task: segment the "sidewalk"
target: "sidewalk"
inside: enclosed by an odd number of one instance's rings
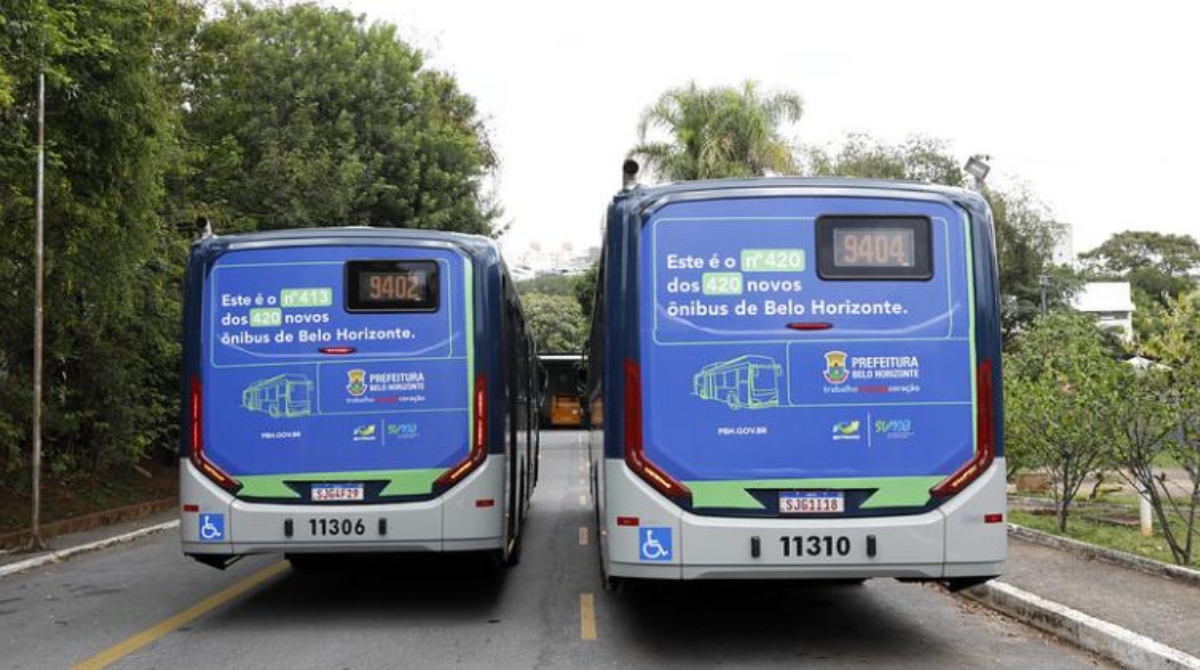
[[[101,526],[89,531],[58,536],[47,540],[45,550],[36,552],[18,551],[0,552],[0,569],[4,566],[49,554],[53,552],[90,543],[119,535],[139,529],[178,519],[178,512],[173,508],[143,518]]]
[[[1195,656],[1200,656],[1200,589],[1163,578],[1152,576],[1097,560],[1086,560],[1073,554],[1027,542],[1010,536],[1007,569],[1001,580],[1019,588],[1123,627]]]

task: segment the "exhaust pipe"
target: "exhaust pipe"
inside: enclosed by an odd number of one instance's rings
[[[638,163],[631,158],[627,158],[624,162],[622,168],[622,191],[628,191],[633,189],[638,185],[637,178],[640,167]]]

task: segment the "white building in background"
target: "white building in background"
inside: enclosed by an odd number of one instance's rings
[[[1126,342],[1131,342],[1133,338],[1132,312],[1136,309],[1132,299],[1130,282],[1089,282],[1084,284],[1074,298],[1073,305],[1076,310],[1094,315],[1102,326],[1118,329]]]

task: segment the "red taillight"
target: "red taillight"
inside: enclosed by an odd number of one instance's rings
[[[976,388],[977,404],[977,450],[971,459],[958,470],[930,490],[931,494],[936,497],[948,497],[957,494],[986,471],[991,465],[995,456],[994,393],[992,378],[992,364],[990,359],[986,359],[977,366]]]
[[[487,453],[487,407],[486,378],[485,374],[479,374],[476,379],[474,390],[474,420],[473,440],[470,452],[465,460],[450,468],[436,480],[435,485],[442,486],[450,486],[456,483],[480,465],[485,460]]]
[[[235,493],[243,487],[238,481],[225,473],[205,457],[203,452],[202,407],[202,385],[197,376],[193,376],[190,380],[190,409],[191,439],[189,453],[190,460],[193,465],[220,487],[231,493]]]
[[[625,359],[625,395],[624,418],[625,459],[629,468],[657,490],[665,495],[676,499],[689,500],[691,494],[688,488],[661,470],[646,458],[643,452],[642,423],[642,402],[640,372],[639,366],[631,360]]]
[[[1004,515],[1001,513],[994,513],[990,514],[984,514],[984,524],[993,524],[1002,523],[1004,520]]]
[[[635,527],[640,525],[640,517],[624,516],[617,516],[616,521],[618,526]]]

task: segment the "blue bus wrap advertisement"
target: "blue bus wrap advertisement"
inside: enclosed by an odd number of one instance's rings
[[[389,482],[380,495],[428,495],[437,476],[467,456],[471,437],[472,304],[471,269],[466,257],[446,249],[338,246],[249,249],[224,254],[214,263],[204,289],[202,358],[205,457],[242,483],[241,497],[300,498],[284,479],[316,480],[323,476],[365,476]],[[433,262],[436,266],[436,308],[385,314],[350,310],[346,292],[347,262],[364,259]]]
[[[888,199],[764,197],[671,203],[652,213],[641,230],[639,271],[641,376],[645,406],[644,433],[646,458],[692,490],[694,508],[762,508],[763,504],[748,492],[753,488],[866,489],[874,491],[859,508],[924,507],[930,500],[929,489],[969,460],[975,449],[975,351],[970,229],[964,212],[942,203]],[[928,276],[850,280],[823,275],[818,266],[817,219],[841,216],[870,220],[871,216],[910,217],[927,231]],[[901,272],[913,271],[912,236],[860,253],[895,253]],[[852,242],[840,243],[849,250],[848,262],[857,251]]]

